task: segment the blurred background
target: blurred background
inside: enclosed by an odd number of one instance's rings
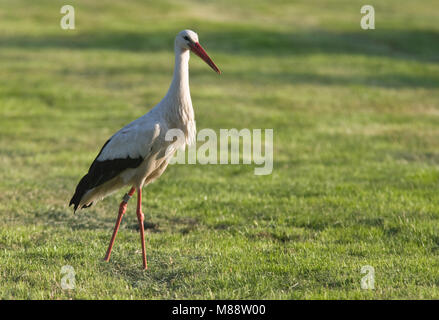
[[[148,1],[22,0],[0,0],[0,298],[91,298],[206,298],[238,299],[345,298],[439,298],[438,178],[439,148],[439,2],[435,0],[414,1],[290,0]],[[171,81],[174,61],[173,38],[186,27],[197,32],[203,46],[224,73],[219,77],[195,56],[190,61],[190,85],[198,128],[274,128],[274,172],[269,176],[255,176],[251,165],[171,165],[162,178],[144,191],[144,209],[147,225],[149,272],[142,272],[134,207],[129,207],[110,263],[102,263],[123,191],[74,216],[67,205],[76,185],[107,138],[124,125],[147,112],[164,96]],[[76,273],[76,290],[61,290],[61,266],[72,265]],[[375,30],[360,29],[361,7],[366,4],[375,6]],[[373,265],[376,275],[375,290],[361,290],[361,266]],[[75,30],[62,30],[60,8],[67,3],[75,8]]]

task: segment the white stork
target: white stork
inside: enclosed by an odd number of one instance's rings
[[[168,165],[169,160],[178,148],[182,146],[178,141],[166,141],[165,136],[167,131],[171,129],[180,129],[184,134],[184,144],[191,144],[195,139],[196,129],[190,93],[188,65],[190,55],[189,51],[193,52],[206,62],[213,70],[220,74],[221,72],[198,42],[198,35],[190,30],[183,30],[176,36],[174,45],[175,55],[175,65],[172,83],[165,97],[152,109],[148,113],[128,124],[113,135],[104,145],[90,167],[88,172],[80,181],[70,202],[69,206],[74,205],[75,210],[89,207],[106,196],[125,186],[132,186],[120,204],[118,216],[111,240],[104,260],[109,261],[112,248],[123,216],[126,210],[128,201],[137,189],[137,216],[140,229],[143,261],[143,268],[147,269],[146,253],[144,235],[144,217],[141,206],[141,198],[142,188],[160,177]]]

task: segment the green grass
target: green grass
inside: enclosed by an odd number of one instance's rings
[[[112,299],[172,299],[176,298],[261,299],[412,299],[439,298],[439,24],[438,1],[368,1],[376,10],[376,31],[360,30],[361,1],[176,1],[74,1],[77,30],[67,32],[59,28],[61,1],[41,0],[36,4],[21,0],[2,1],[0,13],[0,297],[4,299]],[[198,128],[274,128],[274,171],[269,176],[255,176],[251,165],[175,165],[144,191],[143,206],[147,221],[148,272],[141,271],[140,243],[134,201],[130,204],[119,233],[110,263],[102,262],[124,189],[92,208],[73,215],[67,205],[77,183],[106,139],[123,125],[147,112],[167,92],[173,69],[173,37],[184,28],[193,28],[223,73],[220,78],[195,56],[191,60],[191,87]],[[76,290],[61,290],[61,267],[71,264],[76,272]],[[361,290],[361,268],[364,264],[375,267],[375,290]]]

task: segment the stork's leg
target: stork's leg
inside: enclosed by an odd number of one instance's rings
[[[141,199],[142,189],[138,187],[137,192],[138,190],[137,205],[137,212],[136,210],[139,225],[140,229],[141,240],[142,248],[143,267],[146,271],[147,267],[146,250],[145,244],[144,233],[144,215],[141,208]]]
[[[129,192],[125,196],[123,200],[120,204],[118,216],[116,223],[110,243],[105,257],[104,260],[108,262],[110,258],[111,252],[117,233],[123,216],[127,208],[127,203],[130,197],[134,194],[136,188],[132,187]]]

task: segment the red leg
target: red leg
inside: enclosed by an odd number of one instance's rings
[[[145,244],[144,233],[144,214],[142,213],[141,204],[141,195],[142,191],[140,187],[137,191],[138,191],[137,204],[137,211],[136,211],[138,219],[140,230],[142,249],[143,267],[146,271],[147,267],[146,250]]]
[[[104,260],[108,262],[109,261],[112,249],[122,218],[125,212],[127,207],[127,203],[129,199],[129,198],[124,197],[124,199],[120,204],[118,216],[111,240],[105,257]],[[127,195],[131,197],[134,194],[135,190],[134,186],[133,189],[132,187]]]

